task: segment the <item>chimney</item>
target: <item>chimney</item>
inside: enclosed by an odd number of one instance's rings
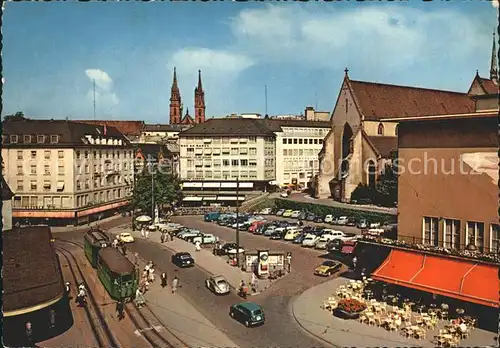
[[[315,119],[315,111],[313,107],[309,106],[305,108],[305,119],[308,121],[314,121]]]

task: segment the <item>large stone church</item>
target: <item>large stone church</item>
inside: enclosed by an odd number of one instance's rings
[[[205,95],[202,84],[201,74],[201,70],[198,71],[198,84],[194,91],[194,118],[189,113],[189,108],[186,108],[186,112],[183,116],[183,106],[180,91],[178,86],[176,70],[174,66],[172,88],[171,86],[170,109],[170,125],[191,125],[205,122],[205,111],[206,107],[205,102]]]
[[[411,116],[424,117],[430,115],[474,113],[477,109],[498,108],[494,104],[497,99],[484,97],[498,92],[498,74],[495,39],[493,37],[493,49],[491,60],[490,79],[483,78],[477,73],[468,92],[465,93],[351,80],[347,68],[331,119],[331,130],[324,139],[323,148],[319,154],[320,170],[315,183],[315,197],[320,198],[332,198],[338,201],[349,202],[352,193],[360,183],[374,187],[378,176],[397,150],[397,139],[398,126],[397,122],[388,122],[389,119]]]

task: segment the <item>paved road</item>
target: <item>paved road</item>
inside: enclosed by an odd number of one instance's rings
[[[397,215],[397,208],[390,208],[382,207],[367,205],[360,205],[348,204],[335,201],[332,199],[317,199],[313,198],[306,194],[302,193],[293,193],[286,199],[301,202],[315,204],[320,204],[335,207],[347,209],[360,210],[369,211],[379,213],[383,213]],[[279,194],[272,194],[270,198],[280,198]]]

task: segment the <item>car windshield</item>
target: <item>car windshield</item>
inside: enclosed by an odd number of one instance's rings
[[[128,237],[131,235],[127,233],[123,233],[122,236],[123,237]]]
[[[191,255],[187,254],[184,254],[180,255],[180,258],[183,259],[190,259],[191,257]]]
[[[259,309],[255,310],[253,312],[254,315],[261,315],[264,313]]]
[[[335,264],[334,262],[330,261],[326,261],[321,265],[326,266],[334,266]]]
[[[217,285],[225,285],[228,283],[224,280],[218,280],[216,281]]]

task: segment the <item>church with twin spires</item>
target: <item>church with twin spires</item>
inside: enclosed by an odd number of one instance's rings
[[[170,106],[170,125],[192,125],[205,122],[205,97],[201,77],[201,70],[198,71],[198,84],[194,91],[194,114],[192,117],[189,113],[189,108],[186,108],[186,112],[183,117],[183,106],[177,80],[176,72],[176,68],[174,67],[173,81],[171,89]]]

